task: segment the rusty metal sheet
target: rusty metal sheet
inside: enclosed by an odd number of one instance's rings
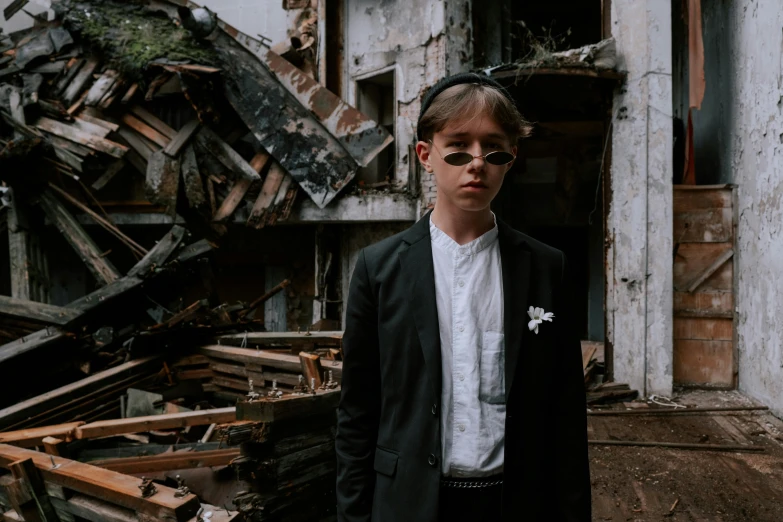
[[[355,175],[359,165],[335,138],[320,123],[277,79],[273,73],[226,31],[221,31],[213,43],[223,72],[226,97],[236,111],[261,144],[283,167],[308,194],[319,208],[324,208]]]

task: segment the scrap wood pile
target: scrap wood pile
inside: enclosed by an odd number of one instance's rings
[[[206,12],[209,20],[207,33],[187,7],[165,2],[63,1],[54,3],[58,19],[21,33],[0,37],[0,178],[22,193],[50,195],[59,186],[58,197],[108,228],[112,223],[97,210],[127,202],[134,192],[153,210],[183,217],[195,233],[223,235],[226,221],[240,220],[257,229],[289,218],[300,187],[322,209],[354,178],[393,138],[382,128],[275,53]]]
[[[250,332],[213,336],[211,344],[173,348],[167,352],[137,358],[0,410],[0,467],[12,471],[0,477],[0,498],[7,520],[74,520],[74,516],[95,520],[243,520],[327,520],[334,516],[334,428],[342,365],[340,332],[286,333]],[[53,512],[57,518],[39,518],[38,505]],[[98,414],[104,403],[120,404]],[[28,483],[35,494],[26,495]],[[96,414],[84,417],[85,408]]]
[[[583,369],[587,403],[589,408],[600,408],[612,403],[628,401],[632,401],[638,398],[638,391],[630,389],[629,384],[613,382],[605,382],[604,346],[603,342],[582,341],[582,351]]]

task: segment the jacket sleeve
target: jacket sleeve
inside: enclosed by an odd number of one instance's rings
[[[587,438],[586,398],[582,365],[581,344],[579,340],[577,323],[571,311],[570,283],[566,259],[563,255],[561,278],[558,299],[561,316],[554,320],[562,320],[557,346],[559,374],[557,405],[557,426],[555,430],[557,438],[556,466],[555,475],[558,483],[556,491],[559,498],[556,504],[560,511],[558,520],[562,522],[591,522],[591,490]]]
[[[380,367],[378,337],[378,307],[368,273],[364,250],[359,256],[351,281],[346,308],[346,320],[343,338],[343,364],[341,397],[337,412],[336,454],[337,458],[337,516],[339,522],[369,522],[371,518],[375,478],[375,472],[373,466],[380,415]]]

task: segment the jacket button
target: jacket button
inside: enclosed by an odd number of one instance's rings
[[[437,404],[433,404],[431,411],[433,416],[437,415]]]
[[[437,459],[435,455],[434,454],[430,454],[428,460],[428,462],[431,467],[435,467],[437,464]]]

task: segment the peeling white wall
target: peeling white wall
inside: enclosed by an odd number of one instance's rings
[[[736,183],[738,187],[738,209],[737,250],[734,263],[738,291],[736,296],[739,384],[740,390],[769,406],[779,415],[783,415],[783,320],[781,314],[783,295],[783,35],[783,4],[778,0],[736,0],[732,2],[703,2],[706,89],[704,107],[694,117],[695,136],[714,136],[714,140],[696,139],[697,178],[707,182]],[[706,155],[713,156],[715,169],[704,169],[698,159]]]
[[[240,31],[258,39],[259,34],[271,40],[268,44],[273,45],[285,40],[288,36],[289,30],[297,27],[296,20],[301,13],[301,9],[289,10],[283,9],[283,0],[195,0],[200,4],[215,12],[220,18]]]
[[[1,12],[15,0],[0,0],[0,28],[4,34],[8,34],[33,27],[33,19],[21,10],[7,21]],[[33,0],[23,9],[35,15],[39,15],[48,10],[51,4],[51,0]],[[49,12],[49,18],[53,17],[53,13]]]
[[[609,247],[607,255],[607,339],[613,346],[615,380],[626,383],[644,395],[656,394],[671,395],[673,374],[672,367],[672,157],[671,0],[613,0],[612,5],[612,35],[616,38],[620,70],[627,71],[627,81],[614,98],[615,118],[612,137],[611,198],[607,222]]]

